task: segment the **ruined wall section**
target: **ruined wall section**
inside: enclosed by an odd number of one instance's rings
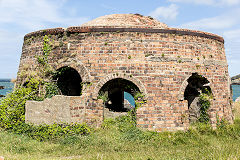
[[[45,99],[44,101],[27,101],[26,104],[25,108],[26,110],[25,115],[25,119],[27,123],[40,124],[66,123],[86,123],[98,126],[100,125],[103,119],[103,107],[102,103],[98,104],[97,112],[96,110],[95,113],[93,109],[87,109],[86,100],[84,95],[80,96],[82,97],[76,96],[69,96],[57,95],[53,97]]]
[[[25,108],[26,108],[26,114],[25,116],[26,122],[30,123],[39,124],[43,124],[64,123],[71,123],[77,120],[78,122],[83,123],[85,118],[84,109],[85,111],[85,104],[80,101],[75,101],[77,99],[79,100],[79,97],[53,96],[55,97],[45,99],[44,101],[27,101]]]
[[[105,29],[92,30],[88,28],[74,27],[76,28],[69,28],[65,31],[58,31],[49,37],[54,40],[50,63],[56,68],[65,64],[74,66],[78,61],[85,67],[90,76],[87,82],[92,84],[84,91],[87,95],[88,102],[86,108],[89,119],[97,113],[99,109],[96,101],[92,95],[97,84],[108,75],[118,75],[123,74],[137,79],[144,85],[147,95],[147,102],[143,107],[138,110],[138,125],[144,128],[159,130],[169,130],[184,129],[188,126],[187,115],[187,101],[180,98],[186,89],[182,87],[186,79],[196,72],[209,80],[214,97],[210,111],[212,122],[216,124],[216,113],[221,119],[224,115],[227,119],[231,119],[231,115],[230,102],[231,98],[229,93],[228,76],[229,78],[226,58],[224,50],[224,44],[222,38],[206,33],[196,34],[192,31],[179,32],[176,28],[174,33],[172,30],[158,30],[148,29],[132,31],[123,30]],[[23,64],[28,64],[34,69],[36,62],[35,56],[41,54],[42,42],[43,35],[48,34],[47,32],[43,33],[38,33],[26,35],[19,70],[20,73],[24,68]],[[23,80],[18,75],[18,84]],[[82,71],[75,68],[82,77]],[[68,61],[73,58],[75,61]],[[188,32],[193,34],[187,34]]]

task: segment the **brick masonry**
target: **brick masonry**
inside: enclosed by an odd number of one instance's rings
[[[160,23],[152,27],[149,19],[148,24],[143,24],[125,25],[119,22],[118,26],[113,24],[104,26],[101,21],[97,21],[99,25],[91,23],[78,27],[48,29],[30,33],[25,36],[18,74],[25,69],[26,63],[29,69],[34,70],[36,67],[36,56],[42,54],[43,36],[48,34],[53,43],[53,49],[50,56],[50,64],[57,69],[64,66],[69,66],[78,71],[84,83],[82,96],[78,97],[70,97],[66,98],[69,104],[64,107],[68,107],[72,121],[82,122],[82,119],[88,123],[101,123],[103,114],[103,105],[97,101],[97,96],[100,89],[107,81],[116,78],[121,78],[126,79],[134,83],[146,96],[147,101],[137,112],[137,122],[140,127],[159,131],[170,130],[185,130],[189,125],[188,118],[188,105],[186,100],[184,100],[184,92],[188,83],[187,79],[194,73],[204,76],[210,82],[210,86],[214,96],[209,112],[212,124],[216,125],[216,116],[232,121],[232,115],[230,85],[230,80],[228,70],[228,66],[225,54],[223,38],[214,34],[191,30],[170,28]],[[148,17],[144,17],[140,15],[131,16],[126,20],[125,24],[132,20],[141,19],[138,21],[145,21]],[[24,81],[19,74],[17,78],[17,84],[22,84]],[[84,115],[75,113],[80,113],[84,107]],[[62,112],[65,110],[60,108],[58,112]],[[33,104],[38,102],[28,102]],[[28,115],[28,107],[26,111]]]

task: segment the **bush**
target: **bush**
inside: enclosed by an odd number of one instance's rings
[[[31,124],[26,124],[25,121],[25,104],[27,100],[31,100],[34,99],[35,101],[38,96],[36,95],[36,91],[31,88],[18,88],[13,91],[13,92],[8,94],[5,98],[1,99],[0,104],[0,128],[19,134],[23,134],[27,135],[32,138],[40,141],[47,140],[53,140],[58,139],[61,137],[77,135],[81,135],[90,133],[90,129],[87,125],[83,124],[61,124],[45,125],[41,125],[35,126]]]
[[[198,122],[207,123],[210,121],[208,113],[208,109],[210,108],[210,96],[207,94],[203,93],[201,94],[200,95],[200,101],[199,99],[200,105],[200,116],[198,120],[200,121]]]
[[[54,95],[58,95],[59,94],[59,90],[57,84],[54,82],[47,82],[45,85],[45,89],[46,93],[45,94],[45,98],[50,98],[54,96]]]
[[[37,140],[42,141],[47,139],[52,140],[67,136],[73,136],[83,134],[87,134],[90,132],[90,128],[83,124],[63,124],[43,125],[33,126],[35,125],[25,123],[25,104],[27,100],[42,100],[45,98],[50,98],[58,93],[58,88],[56,83],[52,81],[54,74],[60,74],[60,72],[54,71],[52,67],[48,63],[48,56],[51,51],[51,44],[48,36],[44,36],[43,41],[43,55],[37,57],[38,63],[38,70],[33,75],[24,73],[23,75],[27,78],[24,87],[18,86],[19,88],[15,89],[12,93],[10,93],[4,98],[0,100],[0,128],[20,134],[25,134]],[[48,83],[45,79],[51,79]]]
[[[39,141],[52,140],[52,141],[57,140],[64,137],[75,136],[88,134],[90,133],[90,129],[87,125],[83,124],[76,124],[78,123],[70,124],[65,124],[67,123],[49,125],[43,124],[45,125],[38,125],[38,126],[30,124],[22,123],[23,124],[14,127],[12,131],[19,134],[23,134],[28,136]]]
[[[8,129],[12,129],[16,126],[20,125],[25,122],[25,104],[27,100],[33,99],[33,92],[31,88],[20,88],[13,91],[13,92],[8,94],[5,98],[1,99],[0,104],[0,127],[1,127],[8,130]]]

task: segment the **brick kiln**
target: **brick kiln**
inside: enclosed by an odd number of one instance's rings
[[[57,69],[68,67],[68,71],[58,78],[58,83],[64,84],[61,89],[63,95],[59,95],[41,102],[28,101],[26,105],[26,121],[37,124],[46,123],[50,124],[56,122],[81,122],[100,124],[104,117],[123,115],[130,108],[125,106],[124,92],[134,96],[138,91],[145,95],[146,102],[137,111],[137,123],[139,127],[160,131],[165,130],[182,130],[188,127],[190,122],[194,121],[198,118],[199,114],[198,104],[199,94],[206,89],[212,93],[211,106],[208,111],[212,125],[216,124],[217,117],[227,119],[232,122],[230,82],[224,47],[224,39],[217,35],[200,31],[184,29],[171,28],[155,19],[137,14],[114,14],[97,18],[80,26],[65,28],[58,28],[42,30],[30,33],[25,35],[19,69],[19,73],[23,70],[26,63],[33,71],[36,66],[36,55],[43,54],[42,48],[43,44],[43,36],[48,35],[54,42],[53,48],[49,57],[51,65]],[[108,93],[109,100],[104,105],[102,101],[97,99],[99,93]],[[17,84],[23,84],[25,80],[18,75]]]

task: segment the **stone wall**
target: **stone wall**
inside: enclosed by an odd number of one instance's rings
[[[209,112],[212,124],[216,124],[216,114],[221,118],[224,117],[231,121],[232,117],[230,87],[228,68],[224,48],[224,42],[222,38],[216,35],[197,31],[173,29],[150,29],[118,28],[70,27],[65,30],[61,28],[53,29],[31,33],[25,36],[22,54],[18,73],[17,84],[24,83],[24,78],[20,74],[26,67],[31,70],[36,69],[36,56],[42,54],[43,38],[44,35],[50,35],[50,39],[54,41],[52,51],[50,55],[50,62],[53,67],[57,69],[64,66],[69,66],[77,70],[81,77],[84,85],[91,83],[91,86],[83,90],[85,100],[85,104],[76,104],[76,107],[80,107],[79,111],[85,107],[85,116],[82,117],[81,113],[77,114],[73,113],[76,117],[66,118],[69,121],[77,121],[82,122],[82,118],[91,123],[98,120],[101,113],[100,108],[96,102],[96,98],[101,87],[108,81],[115,78],[121,78],[126,79],[134,83],[146,96],[147,102],[137,111],[138,125],[144,128],[161,131],[166,130],[183,130],[189,126],[188,119],[188,107],[187,102],[184,98],[184,91],[187,85],[187,79],[194,73],[204,76],[209,82],[214,97]],[[65,97],[67,105],[71,102],[73,97]],[[44,112],[50,102],[47,100],[45,108],[40,110]],[[30,102],[27,104],[33,104],[40,107],[37,102]],[[70,108],[66,110],[70,113]],[[56,118],[60,122],[61,118]],[[36,123],[39,121],[35,118]],[[55,110],[56,106],[51,110]]]
[[[99,126],[101,124],[102,120],[102,104],[97,105],[99,108],[98,112],[90,116],[92,117],[91,121],[89,121],[88,116],[88,114],[94,111],[88,109],[88,113],[86,113],[86,102],[84,98],[84,96],[69,96],[57,95],[53,97],[45,99],[44,101],[28,101],[27,100],[25,108],[26,107],[25,119],[27,123],[40,124],[66,123],[87,123]]]

